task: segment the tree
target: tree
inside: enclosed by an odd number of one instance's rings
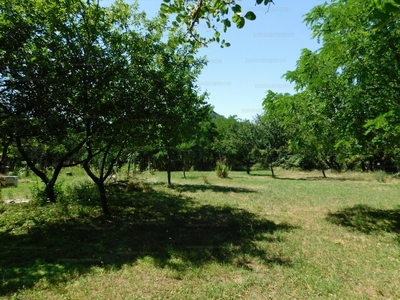
[[[176,49],[170,49],[167,47],[159,52],[156,61],[154,79],[154,99],[155,101],[150,113],[152,117],[150,121],[156,132],[158,147],[166,156],[168,185],[171,185],[171,173],[172,169],[171,162],[173,155],[179,145],[186,141],[189,141],[197,129],[197,124],[206,118],[209,111],[209,107],[204,101],[206,94],[201,95],[196,86],[195,82],[205,62],[199,59],[195,60],[192,57],[192,50],[189,48],[180,47]]]
[[[308,141],[307,149],[312,149],[311,145],[315,146],[315,153],[320,153],[320,160],[329,167],[340,168],[341,164],[358,160],[363,163],[368,159],[372,168],[376,160],[390,160],[398,155],[398,121],[400,116],[398,94],[399,63],[398,34],[399,22],[395,20],[384,25],[379,31],[375,30],[380,21],[376,16],[380,9],[375,3],[366,3],[358,0],[338,1],[318,5],[307,14],[305,20],[312,30],[314,37],[322,41],[322,46],[318,51],[303,50],[296,69],[285,74],[286,79],[295,83],[299,92],[296,103],[297,120],[306,134],[297,145]],[[315,137],[313,142],[311,136]]]
[[[256,142],[258,151],[263,159],[263,163],[268,165],[271,171],[272,176],[275,177],[273,166],[273,164],[281,158],[285,157],[288,151],[288,144],[296,125],[292,123],[287,105],[291,96],[288,94],[278,94],[268,89],[266,96],[263,101],[264,114],[260,116],[256,116],[255,122],[256,126],[256,136],[257,138]]]
[[[64,17],[63,11],[58,4],[65,9],[65,3],[46,2],[46,4],[33,1],[28,2],[7,0],[0,3],[1,16],[0,21],[0,49],[1,105],[1,110],[6,116],[6,124],[9,137],[15,141],[19,151],[29,167],[45,184],[46,198],[51,202],[55,202],[54,186],[61,169],[67,165],[69,160],[79,151],[85,141],[81,134],[82,130],[79,126],[79,116],[71,100],[74,96],[73,83],[71,79],[69,65],[71,61],[67,58],[68,48],[60,43],[60,33],[57,29],[62,22],[60,18]],[[54,168],[50,177],[37,163],[39,158],[32,149],[41,146],[47,155],[52,157]],[[70,6],[71,11],[78,8]]]

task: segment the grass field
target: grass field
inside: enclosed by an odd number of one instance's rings
[[[15,204],[0,204],[0,299],[331,299],[400,299],[400,180],[388,176],[382,180],[382,174],[364,173],[327,173],[328,178],[323,178],[321,173],[278,170],[274,179],[265,171],[258,171],[249,176],[243,172],[231,172],[228,179],[218,179],[213,172],[188,172],[185,180],[179,172],[173,173],[171,187],[166,186],[166,173],[140,174],[135,181],[125,187],[115,186],[110,192],[110,207],[113,213],[111,219],[102,216],[94,190],[85,176],[74,170],[72,178],[62,174],[60,180],[64,192],[59,203],[42,207],[35,202]],[[39,184],[35,178],[23,179],[17,188],[2,188],[1,193],[2,200],[32,198]]]

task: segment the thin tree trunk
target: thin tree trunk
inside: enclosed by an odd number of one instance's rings
[[[89,162],[88,160],[83,163],[83,167],[85,171],[88,175],[93,181],[96,185],[98,189],[102,208],[103,214],[107,215],[111,215],[108,207],[107,197],[104,182],[104,178],[100,177],[97,177],[91,170],[89,166]]]
[[[168,186],[171,185],[171,161],[170,152],[171,151],[167,150],[167,174],[168,182]]]
[[[131,163],[131,157],[130,155],[128,162],[127,176],[129,179],[130,175]]]
[[[183,177],[186,178],[186,177],[185,170],[186,172],[185,167],[185,162],[184,155],[182,152],[182,156],[183,170]]]
[[[107,197],[105,188],[104,181],[100,180],[98,186],[99,191],[100,195],[100,199],[103,213],[106,215],[110,215],[110,210],[109,212]]]
[[[362,172],[365,172],[366,171],[365,162],[363,159],[361,162]]]
[[[270,168],[271,172],[273,178],[275,178],[275,176],[272,162],[270,162],[269,166],[270,164]]]

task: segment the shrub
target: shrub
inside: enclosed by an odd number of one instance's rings
[[[146,192],[151,191],[151,189],[150,185],[142,180],[139,180],[134,178],[134,179],[129,180],[126,185],[126,192],[130,193],[135,192]]]
[[[35,203],[42,206],[48,203],[47,195],[46,194],[45,189],[43,186],[39,187],[38,185],[31,189],[33,203]],[[54,191],[55,197],[57,202],[65,204],[66,200],[66,195],[63,189],[62,188],[61,183],[56,183],[54,186]]]
[[[93,182],[85,181],[68,187],[68,192],[70,200],[71,201],[79,204],[86,205],[90,205],[90,206],[98,203],[99,199],[99,197],[98,190],[96,186]]]
[[[253,166],[252,164],[251,171],[255,171],[264,170],[265,168],[262,163],[255,163]]]
[[[219,161],[217,161],[216,166],[216,170],[215,168],[216,174],[219,178],[228,178],[229,171],[231,170],[230,167],[227,166],[225,162]]]
[[[204,175],[202,175],[202,177],[204,184],[210,184],[209,180],[208,182],[208,177]]]

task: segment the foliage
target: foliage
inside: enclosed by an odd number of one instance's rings
[[[229,173],[231,169],[226,163],[226,161],[217,161],[215,170],[217,177],[222,178],[228,178]]]
[[[188,40],[194,45],[204,46],[212,42],[220,43],[221,47],[228,47],[231,45],[224,40],[220,38],[221,31],[226,32],[233,22],[239,29],[244,27],[247,20],[251,21],[256,19],[256,15],[251,11],[245,12],[238,1],[228,1],[218,0],[214,1],[204,0],[193,0],[189,1],[179,0],[164,0],[160,7],[160,14],[163,19],[171,18],[171,31],[175,32],[185,28],[180,39],[184,39]],[[199,33],[195,26],[202,23],[212,30],[214,36],[205,36]],[[270,0],[256,0],[255,5],[269,5],[274,2]],[[178,43],[179,39],[174,41]]]
[[[47,196],[47,192],[37,185],[33,187],[32,187],[31,191],[32,199],[33,203],[35,203],[41,206],[43,206],[49,203],[50,203],[50,199]],[[67,200],[67,194],[64,190],[62,186],[62,184],[58,183],[54,185],[54,191],[55,195],[59,201],[59,202],[64,204]]]
[[[98,187],[103,212],[109,214],[105,187],[105,183],[114,171],[115,167],[147,143],[158,138],[169,138],[164,142],[168,150],[183,141],[182,132],[200,120],[205,109],[204,96],[199,96],[194,84],[203,63],[201,59],[195,60],[193,48],[182,43],[173,47],[162,39],[166,25],[163,19],[146,20],[144,14],[137,11],[137,5],[128,5],[122,1],[117,1],[109,7],[101,7],[98,1],[49,1],[44,4],[40,1],[22,1],[6,0],[0,4],[0,59],[0,119],[2,128],[8,135],[3,141],[3,152],[8,153],[8,141],[15,142],[21,155],[31,169],[45,184],[46,199],[56,202],[55,184],[62,169],[67,166],[83,163],[84,169]],[[53,171],[49,177],[45,169],[50,165]]]
[[[305,17],[305,21],[312,31],[314,37],[322,43],[322,47],[316,51],[303,49],[295,70],[287,72],[284,76],[288,81],[295,83],[297,93],[293,95],[267,94],[273,106],[264,101],[264,108],[267,119],[270,115],[283,119],[288,138],[288,149],[291,154],[303,156],[317,168],[323,171],[327,168],[341,170],[348,165],[361,164],[364,170],[375,169],[378,164],[385,166],[387,171],[397,171],[396,158],[399,152],[398,123],[400,116],[398,97],[399,60],[397,56],[399,43],[398,38],[399,23],[396,19],[376,30],[376,25],[380,22],[377,16],[382,9],[373,2],[367,3],[357,0],[345,1],[337,0],[315,6]]]
[[[203,175],[202,176],[202,177],[204,184],[210,184],[210,183],[207,176]]]

